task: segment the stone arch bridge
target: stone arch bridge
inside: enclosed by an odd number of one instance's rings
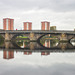
[[[4,37],[5,41],[16,39],[14,38],[18,36],[18,35],[22,35],[22,34],[27,36],[30,40],[39,40],[44,36],[50,34],[51,36],[55,36],[60,40],[65,40],[69,41],[73,38],[75,38],[75,31],[71,31],[57,30],[52,30],[54,31],[50,30],[0,30],[0,35],[2,35]]]

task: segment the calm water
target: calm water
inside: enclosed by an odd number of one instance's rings
[[[0,47],[0,75],[75,75],[75,42],[69,43],[62,43],[50,40],[45,40],[44,42],[40,43],[34,42],[30,42],[23,40],[19,40],[20,41],[16,41],[16,43],[14,42],[10,43],[12,42],[2,42],[1,40]]]

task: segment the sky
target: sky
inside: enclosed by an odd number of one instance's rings
[[[41,21],[48,21],[50,22],[50,26],[57,26],[57,30],[74,30],[75,26],[75,0],[0,0],[0,28],[3,28],[3,18],[10,18],[14,19],[14,29],[23,29],[23,22],[32,22],[32,28],[33,30],[38,29],[36,30],[41,29]]]

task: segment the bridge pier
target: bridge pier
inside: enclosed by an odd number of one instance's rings
[[[29,41],[37,41],[38,38],[44,34],[38,34],[30,33],[29,39],[31,40]]]
[[[29,37],[31,41],[34,40],[35,40],[34,33],[30,33],[30,36]]]
[[[10,37],[9,33],[5,33],[5,41],[10,41],[11,40]]]
[[[13,36],[16,34],[13,34],[5,33],[5,41],[11,41]]]
[[[66,34],[61,34],[60,41],[66,41],[71,42],[69,41],[73,38],[75,38],[75,35],[71,35],[70,33],[70,35]]]
[[[68,48],[75,48],[71,43],[68,42],[64,43],[66,42],[62,43],[60,42],[57,46],[57,48],[62,48],[60,49],[64,50]]]
[[[61,33],[63,34],[51,34],[51,36],[54,36],[60,40],[58,41],[70,41],[73,37],[74,39],[75,35],[70,35],[72,34],[69,35],[65,33]]]
[[[68,41],[67,36],[65,33],[62,33],[60,36],[60,41]]]
[[[30,42],[28,46],[30,49],[31,50],[35,50],[37,48],[43,48],[36,42]]]
[[[10,42],[5,42],[5,47],[6,49],[13,48],[14,47],[12,43]]]

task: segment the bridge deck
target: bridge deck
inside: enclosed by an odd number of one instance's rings
[[[31,33],[42,34],[59,34],[63,33],[68,34],[74,34],[75,36],[75,31],[71,31],[61,30],[0,30],[0,34],[5,34],[6,32],[12,34],[19,34],[17,33],[22,34],[27,34]]]

